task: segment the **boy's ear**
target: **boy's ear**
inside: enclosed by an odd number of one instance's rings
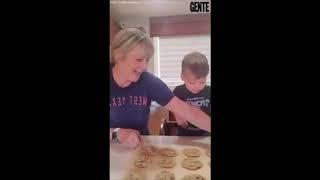
[[[180,77],[183,82],[184,80],[184,78],[183,73],[180,73]]]

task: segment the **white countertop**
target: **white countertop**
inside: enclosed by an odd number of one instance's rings
[[[110,143],[110,179],[113,180],[122,180],[127,166],[129,161],[133,156],[136,150],[128,148],[120,144],[112,143]],[[144,142],[147,143],[158,145],[195,145],[205,147],[210,147],[211,141],[211,137],[206,137],[174,136],[143,136]]]

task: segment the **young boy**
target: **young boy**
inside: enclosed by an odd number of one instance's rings
[[[174,95],[182,100],[187,102],[190,104],[199,108],[204,112],[211,116],[210,88],[211,87],[206,85],[206,79],[209,72],[209,68],[208,61],[205,55],[198,52],[193,52],[188,54],[183,58],[182,65],[181,79],[184,81],[184,84],[176,87],[173,91]],[[210,136],[210,133],[200,129],[193,125],[189,123],[187,124],[183,124],[178,127],[178,136]],[[170,111],[170,117],[177,119],[181,118],[174,114],[174,118]]]

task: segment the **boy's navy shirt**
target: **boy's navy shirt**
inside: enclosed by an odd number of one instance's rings
[[[180,99],[192,105],[193,106],[198,107],[204,112],[210,116],[211,116],[211,98],[210,100],[211,87],[209,86],[204,86],[206,87],[196,94],[195,94],[191,92],[186,88],[185,84],[178,86],[173,90],[173,94]],[[178,129],[178,135],[181,136],[198,136],[209,135],[211,134],[189,123],[187,127],[185,128],[179,126]]]

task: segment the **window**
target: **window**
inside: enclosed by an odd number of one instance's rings
[[[188,36],[181,36],[159,37],[154,37],[155,52],[154,59],[155,64],[154,65],[154,70],[155,74],[162,80],[171,88],[175,87],[175,86],[183,84],[183,82],[180,77],[182,60],[185,55],[194,51],[198,51],[206,56],[208,60],[209,66],[210,67],[211,62],[210,51],[210,35],[192,35]],[[207,84],[209,85],[211,84],[210,79],[210,74],[211,70],[209,69],[209,73],[207,77]]]

